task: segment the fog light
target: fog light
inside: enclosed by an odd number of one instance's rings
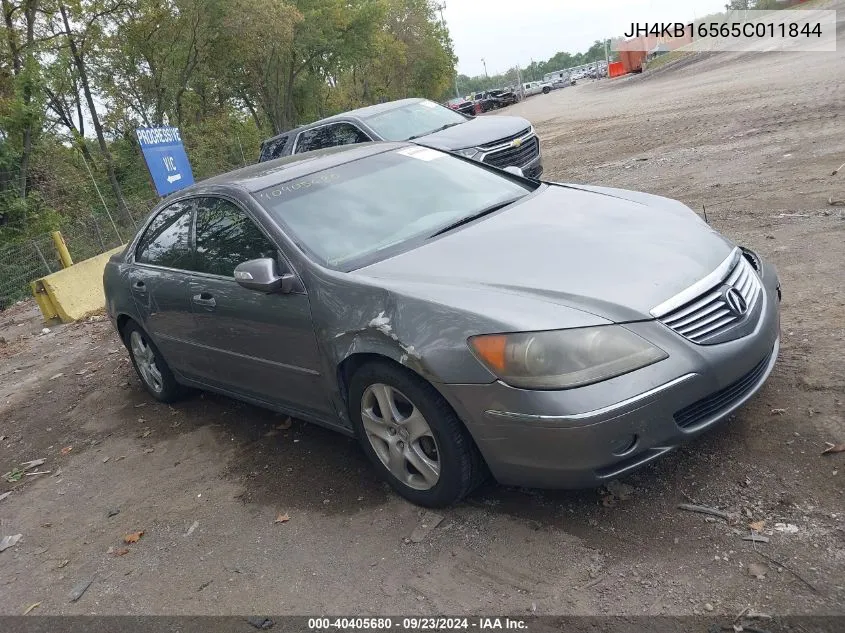
[[[616,440],[612,442],[610,447],[613,455],[616,456],[623,456],[634,450],[638,442],[638,435],[630,435]]]

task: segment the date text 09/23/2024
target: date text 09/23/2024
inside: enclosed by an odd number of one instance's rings
[[[528,626],[525,620],[506,617],[423,617],[416,616],[399,618],[379,617],[340,617],[308,618],[308,629],[312,631],[347,630],[387,630],[396,629],[408,631],[477,630],[526,630]]]

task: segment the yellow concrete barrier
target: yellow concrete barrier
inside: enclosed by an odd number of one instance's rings
[[[36,280],[31,283],[33,294],[46,320],[58,319],[66,323],[80,320],[105,308],[105,300],[102,283],[104,267],[111,256],[123,250],[123,245],[95,257],[76,263],[69,267]]]

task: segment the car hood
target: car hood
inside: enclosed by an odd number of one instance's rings
[[[728,256],[734,246],[681,203],[651,195],[605,188],[547,184],[521,201],[497,213],[457,229],[422,246],[358,270],[359,275],[383,280],[394,289],[403,288],[412,295],[414,284],[460,286],[475,290],[482,288],[501,294],[500,300],[513,301],[522,294],[533,303],[538,299],[576,309],[617,322],[651,319],[650,310],[709,274]]]
[[[440,150],[450,151],[492,143],[500,139],[515,135],[531,127],[530,122],[520,117],[504,116],[480,116],[469,120],[465,123],[453,126],[444,130],[415,139],[416,143]]]

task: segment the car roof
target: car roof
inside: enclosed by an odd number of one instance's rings
[[[262,144],[266,144],[273,141],[294,133],[298,133],[305,130],[339,120],[343,120],[351,118],[364,119],[375,115],[402,107],[413,103],[417,103],[426,100],[421,98],[407,98],[401,100],[391,101],[355,109],[351,110],[306,124],[279,134],[265,140]]]
[[[234,186],[254,192],[317,172],[374,155],[413,145],[405,142],[378,142],[339,146],[297,154],[255,164],[206,179],[180,191],[180,195],[193,193],[211,186]]]

